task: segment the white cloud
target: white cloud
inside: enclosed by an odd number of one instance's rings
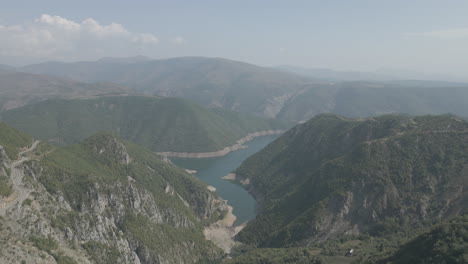
[[[437,30],[433,31],[416,33],[409,33],[405,35],[423,37],[446,38],[467,38],[468,36],[468,28],[455,28],[453,29]]]
[[[133,37],[132,40],[133,42],[145,44],[157,44],[159,43],[159,39],[153,35],[151,34],[145,33],[141,33],[143,34],[139,34]]]
[[[185,39],[184,38],[179,36],[180,37],[176,37],[172,39],[171,40],[172,43],[177,44],[179,45],[184,43],[185,41]]]
[[[80,28],[80,24],[70,20],[68,20],[59,16],[53,16],[46,14],[44,14],[39,17],[41,18],[36,19],[36,22],[39,23],[47,24],[53,27],[60,28],[67,30],[79,30]]]
[[[90,57],[94,54],[101,53],[96,51],[105,51],[107,56],[137,53],[143,48],[149,48],[158,43],[159,41],[157,37],[150,33],[135,33],[128,30],[122,25],[117,23],[101,24],[93,18],[87,18],[81,22],[77,22],[58,16],[43,14],[32,22],[27,24],[17,25],[0,25],[0,55],[8,57],[29,57],[51,59],[61,58],[60,59],[83,57]]]

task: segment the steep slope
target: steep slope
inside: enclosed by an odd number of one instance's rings
[[[468,198],[467,188],[468,180],[468,122],[453,116],[424,116],[418,117],[396,116],[384,116],[363,120],[353,120],[334,115],[320,115],[290,130],[264,149],[248,159],[236,170],[237,180],[244,184],[260,203],[260,214],[239,233],[238,238],[242,242],[264,246],[284,246],[294,244],[302,245],[313,242],[326,240],[344,234],[359,234],[365,232],[378,235],[388,223],[396,223],[395,228],[410,227],[428,220],[437,221],[467,212]]]
[[[82,97],[101,94],[114,93],[122,93],[131,92],[131,90],[115,84],[105,83],[84,83],[62,78],[54,77],[45,75],[41,75],[17,72],[0,72],[0,111],[17,107],[51,98],[67,98]]]
[[[133,96],[109,96],[90,99],[62,100],[50,100],[8,111],[3,114],[3,120],[7,123],[40,139],[46,139],[52,142],[63,143],[75,143],[99,131],[107,131],[115,133],[126,139],[160,152],[168,151],[181,152],[204,152],[221,150],[225,147],[235,144],[237,140],[252,132],[281,129],[286,127],[284,122],[273,120],[267,120],[245,114],[230,112],[223,110],[209,110],[182,99]]]
[[[36,143],[22,154],[20,160],[14,161],[0,151],[0,163],[5,169],[0,170],[0,174],[11,182],[13,191],[9,194],[0,198],[0,245],[0,262],[7,263],[96,263],[210,263],[220,258],[221,250],[205,239],[203,232],[204,227],[217,220],[226,212],[228,206],[194,177],[163,161],[154,153],[106,134],[99,134],[87,139],[82,143],[62,148],[56,148],[44,143]],[[11,169],[10,176],[5,170]]]
[[[446,223],[441,224],[432,230],[417,237],[411,241],[405,244],[395,253],[390,257],[378,263],[390,263],[398,264],[409,263],[420,264],[457,263],[468,263],[468,215],[456,218]]]
[[[74,79],[80,81],[94,82],[99,81],[110,81],[133,88],[139,91],[154,95],[186,98],[210,107],[222,107],[230,110],[254,113],[267,117],[274,117],[280,110],[287,99],[301,89],[311,81],[306,78],[269,68],[261,67],[241,62],[218,58],[188,57],[160,60],[144,60],[140,61],[130,60],[113,60],[109,59],[90,62],[67,63],[51,62],[27,66],[21,69],[25,71],[40,74],[50,74]]]

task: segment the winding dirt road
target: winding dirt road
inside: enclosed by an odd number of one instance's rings
[[[13,161],[10,165],[11,169],[11,173],[10,177],[16,197],[15,199],[9,202],[5,205],[0,205],[0,216],[4,216],[8,210],[16,205],[21,203],[26,200],[30,193],[30,191],[22,186],[22,181],[24,174],[23,170],[16,168],[29,159],[28,157],[23,157],[23,155],[34,150],[40,141],[35,140],[31,147],[26,150],[19,153],[18,156],[18,160]]]

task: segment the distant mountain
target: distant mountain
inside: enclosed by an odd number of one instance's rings
[[[8,72],[0,73],[0,111],[14,108],[51,98],[70,98],[91,96],[95,95],[113,93],[126,93],[133,91],[129,89],[116,84],[106,83],[85,83],[57,77],[18,72]]]
[[[6,137],[23,138],[22,134],[14,135],[15,130],[0,123],[0,227],[1,263],[162,263],[211,263],[217,263],[222,257],[222,251],[204,237],[203,231],[205,227],[223,217],[228,209],[226,203],[194,177],[183,170],[165,162],[157,155],[148,150],[107,134],[97,134],[76,145],[59,148],[40,142],[7,141],[2,140]],[[19,157],[5,153],[1,146],[6,143],[23,154]]]
[[[288,71],[257,66],[241,62],[218,58],[183,57],[161,60],[150,60],[146,58],[105,58],[97,61],[69,63],[50,62],[23,67],[21,70],[40,74],[51,74],[85,82],[109,81],[134,89],[139,93],[169,97],[179,97],[191,100],[208,107],[221,107],[233,111],[254,113],[259,116],[297,121],[305,121],[320,113],[334,113],[350,117],[364,117],[392,113],[404,113],[416,115],[452,113],[463,116],[468,116],[468,83],[416,80],[399,80],[389,75],[374,74],[359,72],[338,72],[326,70],[315,70],[317,74],[301,76],[298,69]]]
[[[241,242],[266,247],[279,247],[303,245],[329,240],[345,235],[369,234],[377,237],[413,228],[431,221],[435,222],[468,212],[468,153],[468,122],[451,115],[414,117],[397,115],[390,115],[361,120],[347,119],[336,115],[324,114],[290,130],[265,148],[247,159],[236,171],[236,180],[243,184],[255,197],[259,203],[259,215],[239,233],[238,238]]]
[[[380,73],[365,72],[355,71],[339,71],[328,69],[307,68],[303,67],[291,66],[287,65],[277,66],[276,68],[286,72],[288,72],[312,78],[319,79],[329,80],[334,81],[383,81],[396,80],[400,78],[391,75]]]
[[[210,107],[222,107],[230,110],[255,113],[266,117],[273,117],[281,110],[282,106],[287,99],[310,83],[309,79],[275,69],[262,67],[240,62],[217,58],[188,57],[160,60],[143,60],[105,59],[89,62],[64,63],[58,62],[50,62],[32,65],[21,68],[21,70],[38,74],[49,74],[86,82],[109,81],[135,89],[139,92],[154,95],[186,98]]]
[[[2,73],[11,72],[16,70],[15,67],[10,66],[6,65],[4,65],[0,64],[0,73]]]
[[[328,69],[310,68],[286,65],[282,65],[275,68],[288,72],[312,78],[336,81],[381,81],[408,80],[418,80],[432,82],[442,81],[461,82],[467,82],[468,80],[448,75],[440,74],[434,74],[422,73],[411,71],[392,69],[380,69],[372,72],[356,71],[341,71]]]
[[[468,84],[450,83],[446,86],[438,86],[433,82],[417,81],[397,82],[343,82],[317,85],[313,85],[294,96],[290,97],[276,117],[291,120],[306,120],[320,113],[334,113],[349,117],[365,117],[393,113],[402,113],[414,115],[451,113],[463,116],[468,116]],[[439,81],[440,85],[445,84]]]
[[[61,144],[77,143],[97,132],[104,131],[115,133],[123,138],[147,147],[154,151],[163,152],[204,152],[217,151],[234,144],[249,133],[269,130],[284,129],[288,126],[286,122],[275,120],[268,120],[246,114],[217,109],[206,109],[194,103],[178,98],[162,98],[138,96],[104,96],[95,98],[66,100],[62,99],[50,100],[3,112],[3,120],[14,127],[30,134],[39,139]]]

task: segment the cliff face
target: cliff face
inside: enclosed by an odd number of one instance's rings
[[[191,263],[217,260],[220,256],[222,251],[204,238],[203,227],[219,219],[227,209],[227,205],[192,176],[175,167],[162,161],[158,156],[137,146],[123,142],[111,136],[102,134],[90,138],[78,145],[57,149],[42,143],[29,152],[23,154],[25,160],[20,164],[15,164],[17,171],[22,175],[21,180],[14,184],[12,196],[2,198],[3,204],[11,203],[1,219],[0,240],[1,246],[0,262],[11,263],[24,260],[28,263]],[[26,190],[26,196],[20,201],[12,203],[20,195],[22,190]],[[5,164],[14,164],[6,159]]]
[[[383,233],[388,223],[395,223],[394,228],[413,226],[424,221],[437,221],[467,212],[468,162],[468,123],[454,116],[427,116],[421,117],[385,116],[364,120],[349,120],[333,115],[321,115],[300,126],[293,128],[263,150],[250,158],[236,171],[239,180],[255,195],[261,206],[261,213],[237,236],[241,241],[266,246],[283,246],[293,244],[301,244],[325,240],[343,234],[358,234],[364,232],[375,234]]]

